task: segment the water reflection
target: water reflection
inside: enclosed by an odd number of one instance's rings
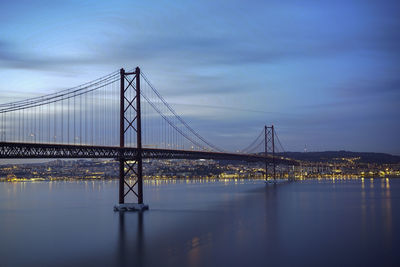
[[[361,227],[363,242],[361,243],[365,243],[366,238],[368,233],[367,232],[367,207],[366,194],[366,190],[365,185],[364,178],[362,178],[361,187]]]
[[[384,228],[386,245],[389,246],[391,245],[392,241],[392,203],[390,185],[389,179],[387,177],[384,181],[382,178],[382,182],[385,182],[386,185],[384,193],[384,200],[382,204],[382,208],[384,211]]]
[[[200,260],[200,238],[196,236],[191,239],[190,249],[188,253],[188,261],[190,266],[196,266]]]
[[[394,252],[400,248],[396,241],[400,239],[400,215],[397,211],[400,206],[400,180],[391,179],[373,180],[367,178],[355,181],[347,179],[323,180],[306,180],[292,183],[267,185],[261,181],[214,181],[197,183],[192,181],[150,181],[145,184],[145,199],[152,209],[143,213],[115,213],[110,210],[117,198],[118,181],[58,182],[45,182],[17,184],[8,183],[0,184],[0,265],[11,266],[31,266],[33,261],[42,266],[55,266],[60,265],[81,266],[90,264],[96,266],[266,266],[299,266],[339,266],[344,262],[350,266],[378,266],[387,265],[400,266],[398,257]]]
[[[143,212],[131,213],[119,212],[119,217],[118,246],[117,261],[119,266],[143,266],[143,262],[145,251],[144,235],[144,231]],[[127,228],[131,228],[133,223],[132,219],[136,221],[136,230],[133,236]],[[125,216],[130,216],[128,225],[126,224],[126,220]]]
[[[392,204],[393,198],[391,193],[390,178],[383,178],[381,179],[369,179],[369,187],[365,186],[364,179],[361,179],[361,229],[364,247],[366,242],[371,238],[371,234],[380,234],[382,238],[382,242],[386,248],[391,248],[393,245],[393,217]],[[380,186],[374,186],[374,184],[380,184]]]

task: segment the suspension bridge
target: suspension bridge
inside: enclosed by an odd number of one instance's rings
[[[229,152],[208,141],[188,124],[166,101],[139,67],[128,71],[122,69],[90,82],[54,93],[24,100],[0,104],[0,158],[111,158],[119,161],[119,204],[114,209],[119,210],[141,210],[149,208],[143,202],[143,159],[199,159],[234,160],[265,163],[265,178],[267,178],[269,165],[275,178],[275,164],[299,165],[295,160],[275,156],[276,148],[284,149],[273,126],[264,126],[253,142],[238,152]]]

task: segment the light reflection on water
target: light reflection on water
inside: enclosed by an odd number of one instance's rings
[[[399,259],[396,252],[399,248],[400,232],[400,180],[383,178],[352,180],[341,179],[323,180],[312,180],[276,185],[268,185],[258,180],[242,180],[149,180],[145,181],[145,202],[150,205],[150,210],[143,213],[116,213],[111,210],[117,198],[118,181],[64,181],[8,183],[0,183],[0,265],[11,266],[53,265],[138,266],[265,266],[267,262],[270,266],[351,265],[373,266],[398,265]]]

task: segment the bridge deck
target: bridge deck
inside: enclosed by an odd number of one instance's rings
[[[138,152],[137,148],[129,147],[124,148],[109,146],[70,145],[60,144],[42,144],[10,142],[0,142],[0,158],[114,158],[116,159],[122,157],[126,159],[135,159]],[[178,150],[151,148],[142,148],[142,158],[167,159],[203,159],[226,160],[235,160],[251,162],[272,162],[273,158],[269,156],[250,154],[215,152],[200,151]],[[275,157],[276,164],[298,165],[297,161],[285,158]]]

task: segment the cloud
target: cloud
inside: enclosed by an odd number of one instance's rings
[[[330,58],[340,55],[365,51],[375,51],[392,54],[397,54],[400,37],[397,30],[400,23],[393,11],[383,13],[373,4],[366,4],[344,1],[332,5],[329,10],[323,3],[310,2],[275,5],[271,8],[272,3],[258,4],[257,10],[241,3],[235,3],[237,8],[231,8],[221,15],[220,4],[211,9],[198,8],[192,12],[180,13],[174,8],[169,7],[164,14],[158,14],[162,18],[154,18],[147,23],[143,33],[134,27],[125,29],[121,34],[114,37],[121,37],[119,43],[112,40],[104,46],[105,51],[112,51],[112,58],[126,59],[140,61],[170,62],[170,66],[199,66],[221,65],[226,66],[235,65],[244,66],[250,64],[276,64],[283,61],[294,61],[315,58]],[[238,20],[234,15],[239,15],[238,10],[247,10],[249,15],[240,14],[245,18]],[[133,18],[124,20],[124,25],[134,25],[138,22]],[[284,8],[286,12],[278,12]]]
[[[1,27],[7,35],[0,42],[0,68],[10,71],[28,70],[45,72],[80,73],[74,77],[77,81],[89,73],[93,79],[100,69],[114,70],[123,66],[129,67],[139,65],[169,102],[178,103],[177,111],[208,137],[227,146],[235,146],[237,142],[228,140],[225,136],[234,135],[250,139],[253,132],[266,123],[275,123],[292,143],[291,147],[302,147],[312,136],[322,145],[333,146],[339,141],[332,136],[344,136],[343,131],[353,131],[347,142],[367,146],[374,142],[390,149],[398,139],[378,140],[379,135],[369,138],[370,125],[378,125],[398,133],[398,110],[400,81],[398,77],[400,32],[399,5],[397,1],[338,1],[334,2],[302,1],[278,2],[274,1],[234,2],[152,2],[141,5],[122,5],[113,9],[108,1],[100,2],[95,6],[85,3],[53,9],[40,2],[21,13],[7,12],[16,16],[1,19]],[[6,26],[12,19],[30,27],[14,31],[15,24]],[[32,74],[24,76],[31,81],[36,80],[38,76]],[[59,82],[58,76],[51,73],[54,77],[50,82]],[[10,4],[12,10],[18,10],[18,4]],[[30,30],[36,31],[29,40]]]
[[[365,99],[367,97],[390,97],[393,101],[393,97],[400,100],[400,80],[398,77],[392,78],[387,78],[383,80],[379,77],[370,77],[362,80],[350,82],[349,84],[341,86],[336,91],[344,98],[357,98],[361,100]]]
[[[82,56],[84,55],[78,55],[75,57],[62,57],[53,55],[43,54],[33,54],[25,52],[22,52],[22,49],[18,49],[17,46],[0,40],[0,68],[9,69],[20,69],[33,70],[56,71],[60,71],[64,70],[68,68],[73,68],[82,65],[89,65],[93,63],[93,58]]]

